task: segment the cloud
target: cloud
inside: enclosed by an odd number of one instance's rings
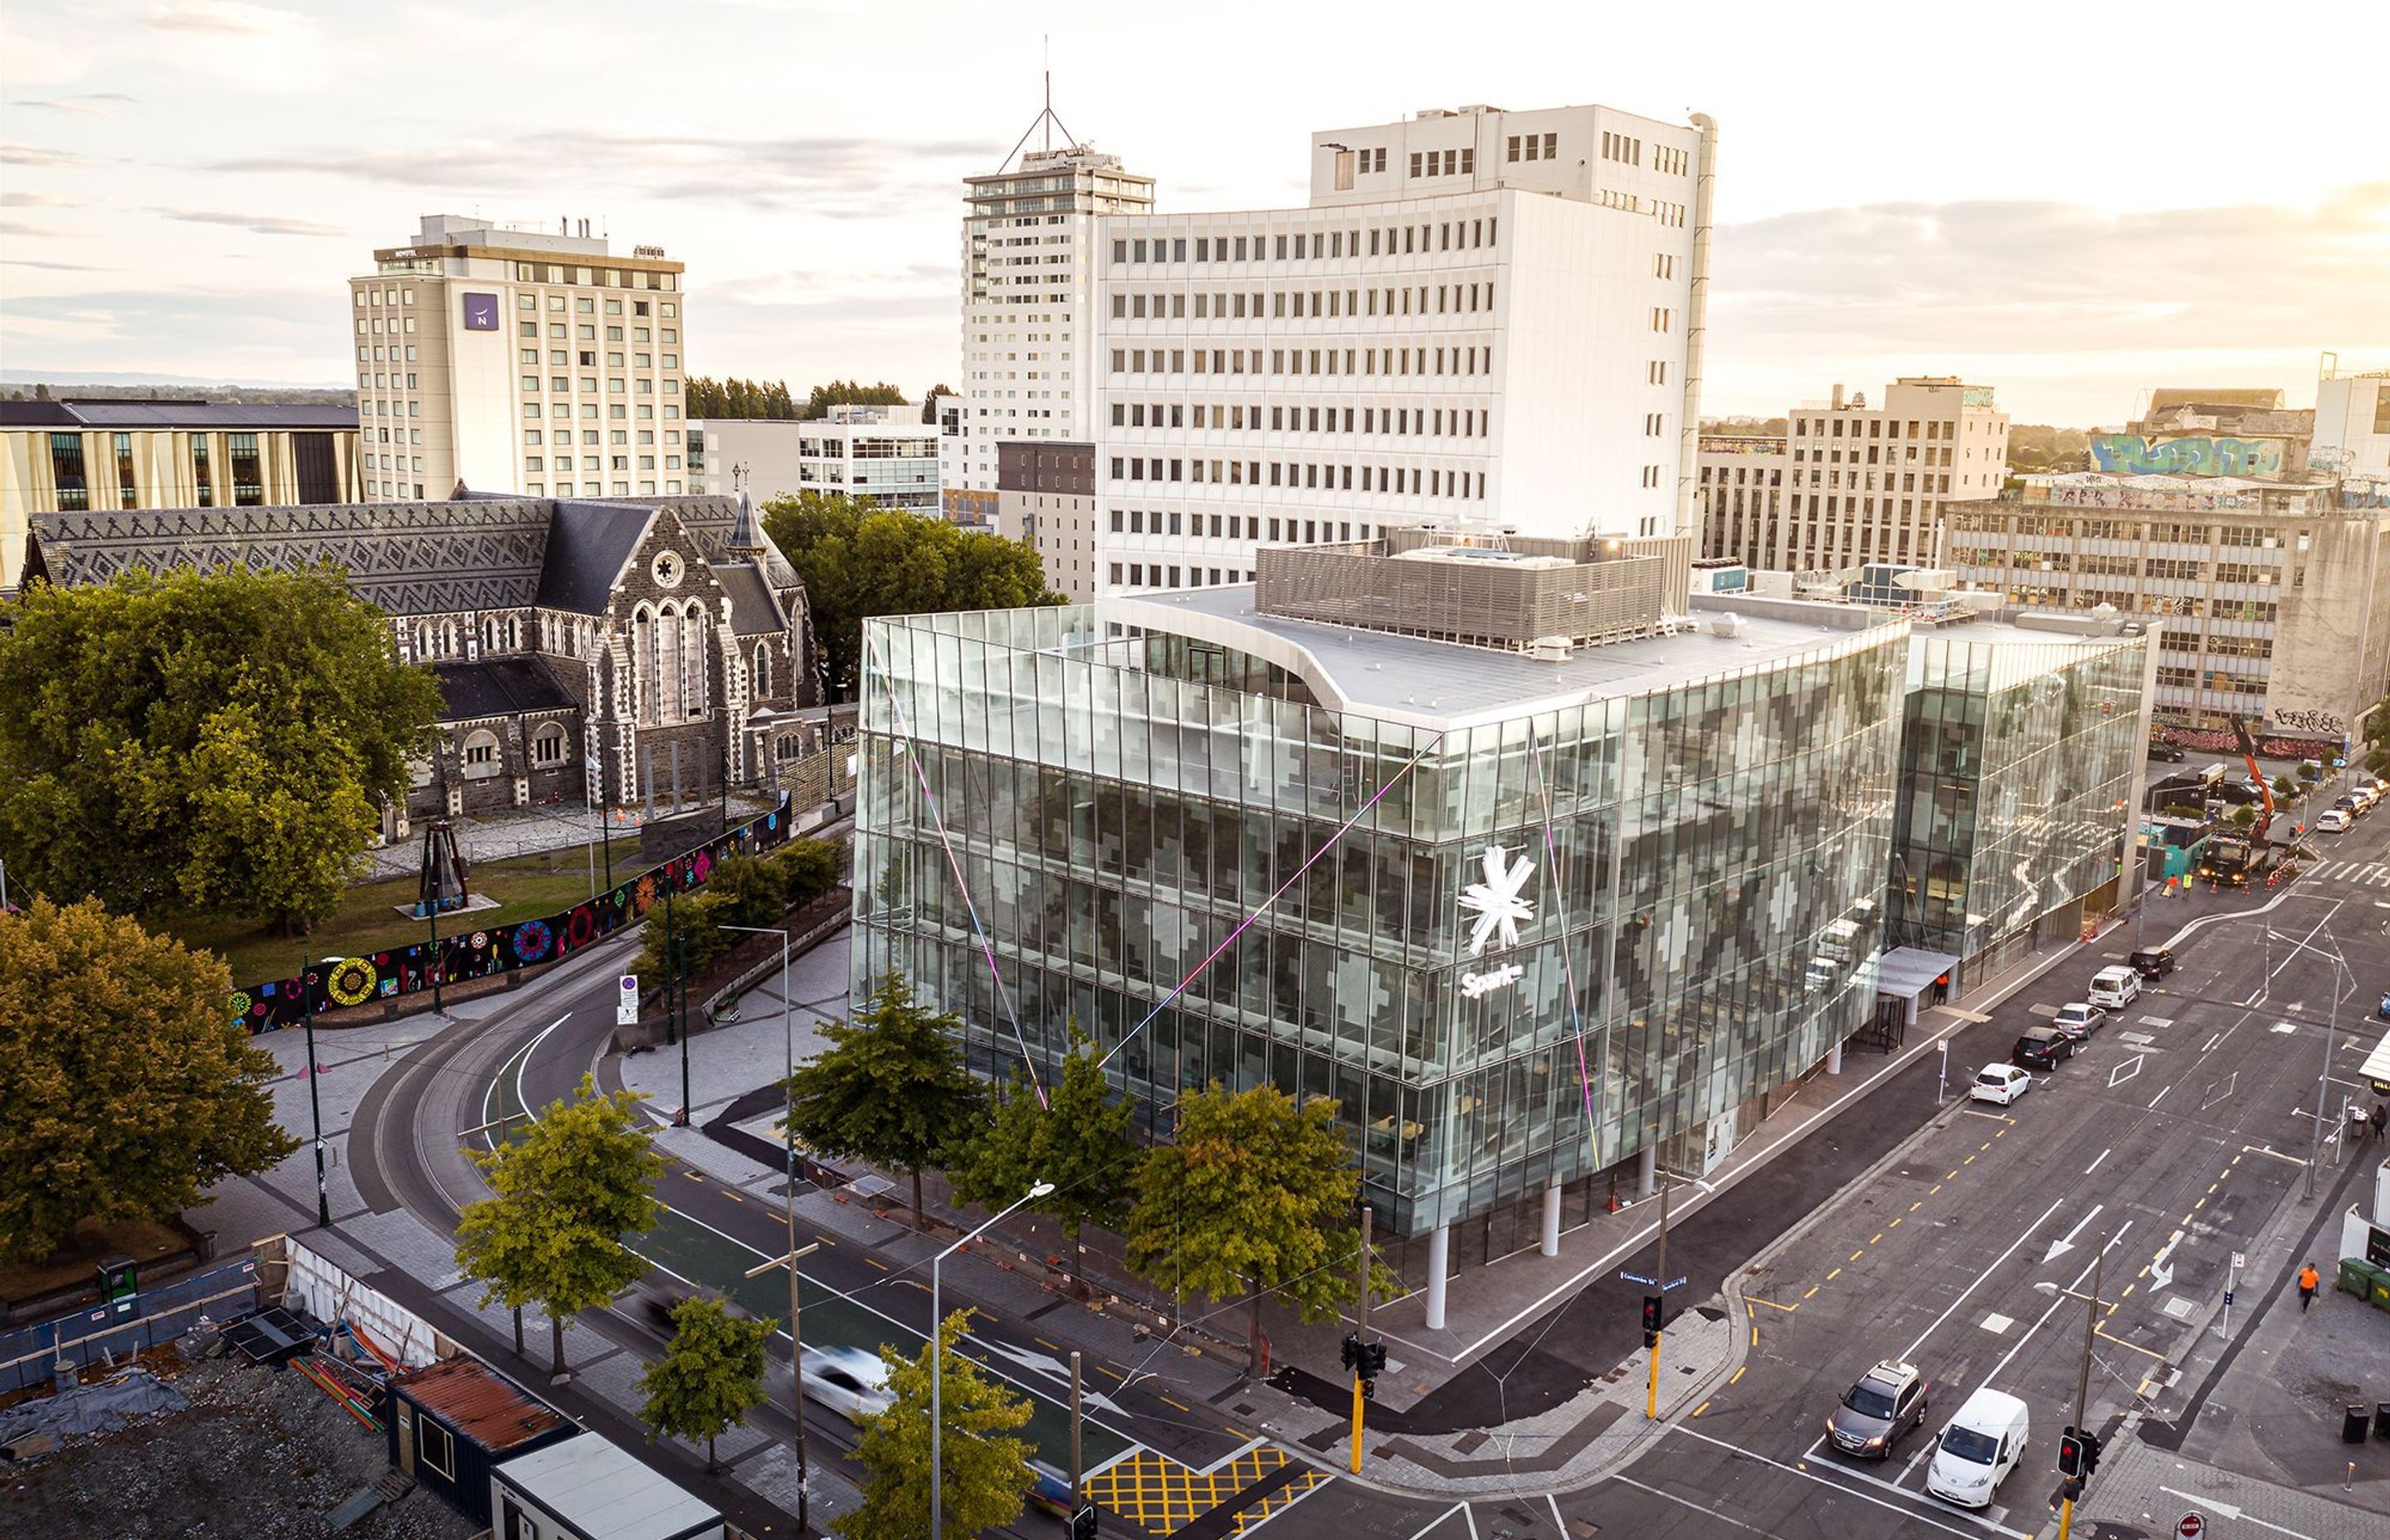
[[[85,264],[15,258],[0,258],[0,265],[63,272],[111,272],[120,270]]]
[[[204,210],[158,208],[151,211],[168,219],[185,222],[227,226],[266,236],[341,237],[349,234],[343,227],[280,217]]]
[[[161,30],[245,36],[273,35],[302,24],[302,19],[287,13],[229,0],[176,0],[152,7],[141,19],[146,26]]]
[[[87,158],[75,153],[9,142],[0,142],[0,163],[47,169],[54,169],[88,164]]]
[[[136,98],[126,93],[106,92],[79,94],[61,97],[40,99],[14,99],[13,106],[79,114],[111,115],[120,110],[122,105],[133,103]]]
[[[10,218],[0,220],[0,235],[26,238],[73,238],[80,233],[56,226]]]
[[[10,296],[10,367],[55,371],[132,370],[314,381],[338,379],[345,373],[339,306],[293,302],[287,286],[262,285],[254,289],[149,289],[123,288],[58,295]]]

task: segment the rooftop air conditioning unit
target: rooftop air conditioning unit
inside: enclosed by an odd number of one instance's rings
[[[1564,661],[1570,657],[1571,648],[1570,638],[1564,635],[1552,635],[1536,638],[1529,646],[1529,655],[1537,661]]]

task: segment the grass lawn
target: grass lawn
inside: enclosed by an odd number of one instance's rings
[[[183,1235],[165,1224],[137,1219],[102,1226],[87,1219],[79,1224],[74,1238],[49,1257],[33,1262],[0,1266],[0,1301],[15,1303],[73,1286],[94,1284],[100,1259],[121,1253],[143,1264],[186,1251],[190,1244]]]
[[[234,986],[292,976],[303,958],[316,959],[361,955],[428,940],[428,924],[403,917],[396,907],[417,900],[420,879],[412,875],[351,888],[339,912],[303,938],[276,935],[272,926],[229,917],[187,916],[166,922],[169,930],[186,944],[216,952],[229,962]],[[473,892],[499,900],[500,906],[441,917],[443,936],[558,914],[590,896],[586,853],[577,848],[476,864],[469,881]]]

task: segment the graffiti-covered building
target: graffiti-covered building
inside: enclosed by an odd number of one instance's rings
[[[2227,476],[2268,481],[2303,481],[2317,414],[2311,409],[2288,410],[2281,390],[2157,388],[2142,417],[2120,431],[2090,433],[2088,445],[2091,469],[2119,475]]]
[[[419,764],[404,807],[388,815],[395,835],[409,818],[554,802],[668,810],[712,802],[726,787],[766,785],[823,730],[816,665],[803,586],[744,500],[702,495],[607,500],[469,495],[446,501],[33,513],[26,576],[62,584],[105,582],[124,571],[180,568],[297,571],[327,561],[346,570],[353,591],[388,615],[398,656],[433,669],[445,704],[437,751]]]
[[[2153,713],[2162,736],[2187,747],[2217,751],[2232,749],[2234,719],[2256,727],[2269,754],[2320,758],[2342,750],[2370,708],[2390,689],[2390,508],[2358,506],[2338,481],[2213,475],[2089,473],[2023,476],[2013,496],[1951,510],[1947,564],[1966,586],[1998,589],[2018,605],[2087,610],[2107,606],[2127,615],[2163,618]]]

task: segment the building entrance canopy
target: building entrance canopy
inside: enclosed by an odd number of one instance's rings
[[[1954,972],[1960,960],[1956,955],[1913,947],[1898,947],[1886,952],[1878,963],[1877,995],[1913,1001],[1923,995],[1939,980]]]

